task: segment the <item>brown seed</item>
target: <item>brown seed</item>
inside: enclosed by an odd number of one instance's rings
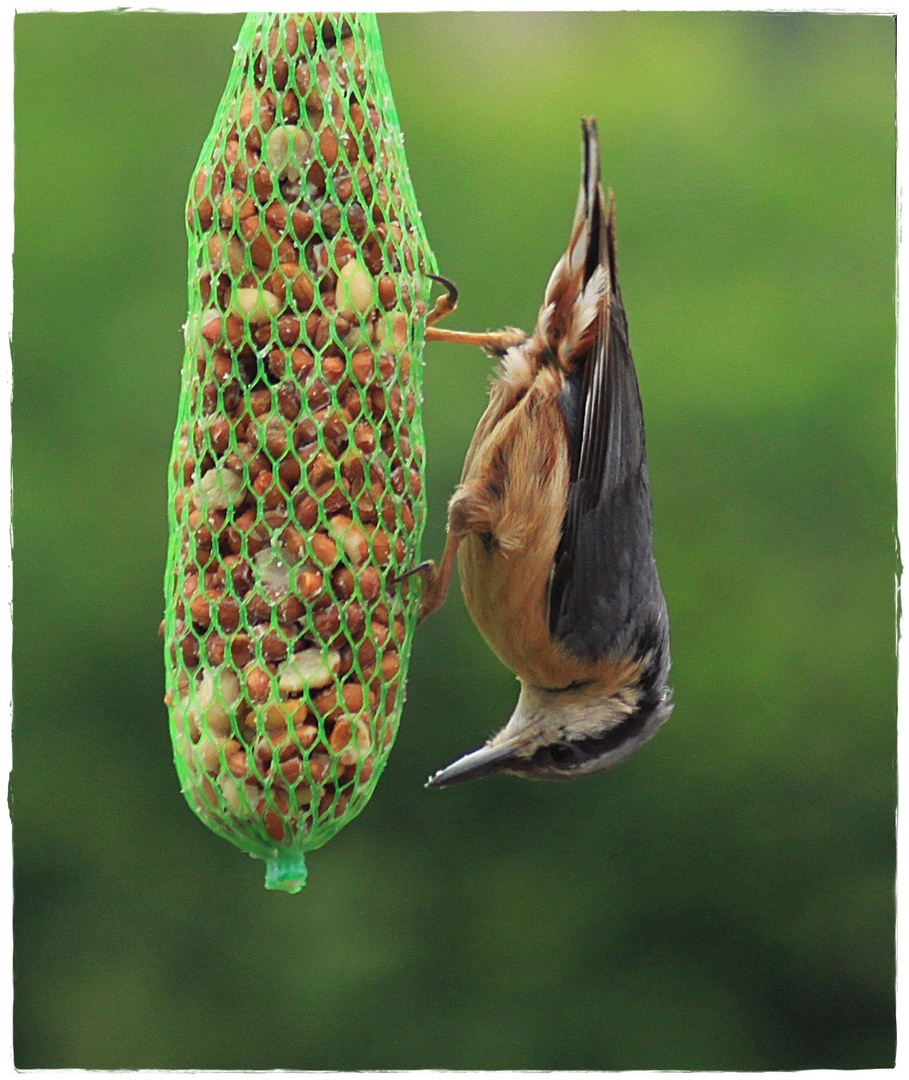
[[[293,298],[298,307],[302,311],[308,311],[312,305],[314,294],[313,282],[306,272],[301,270],[297,263],[281,263],[281,271],[291,283],[291,290]]]
[[[284,377],[286,369],[286,355],[281,349],[274,349],[269,354],[267,363],[270,374],[279,379]]]
[[[339,385],[346,372],[346,362],[339,356],[331,355],[327,355],[323,357],[321,364],[321,371],[322,377],[327,384],[332,385]]]
[[[296,700],[272,702],[265,709],[262,718],[262,724],[273,741],[285,738],[288,732],[288,720],[293,718],[300,703]]]
[[[291,220],[292,228],[297,237],[301,242],[307,240],[312,232],[314,224],[314,220],[312,214],[307,211],[301,210],[292,211]]]
[[[323,408],[329,404],[331,400],[331,392],[328,385],[321,378],[315,378],[310,381],[307,388],[306,393],[307,402],[310,409],[316,411]]]
[[[318,310],[314,310],[308,316],[305,323],[306,338],[311,346],[315,351],[321,350],[328,341],[330,330],[328,318],[324,313]]]
[[[318,505],[315,499],[311,496],[305,495],[298,499],[295,505],[295,512],[297,520],[304,530],[312,529],[318,519]]]
[[[249,635],[243,634],[235,634],[230,641],[231,655],[234,665],[242,669],[253,661],[255,654],[255,650],[253,640]]]
[[[347,791],[342,791],[338,797],[334,810],[334,816],[337,818],[341,818],[347,810],[351,797],[351,793],[348,789]]]
[[[326,785],[319,800],[318,809],[318,815],[327,815],[333,808],[335,804],[336,791],[333,785]]]
[[[352,240],[345,236],[338,236],[331,245],[331,255],[334,266],[340,271],[350,262],[356,257],[357,249]]]
[[[344,644],[339,647],[340,662],[338,670],[336,673],[339,678],[342,678],[351,672],[353,667],[353,651],[350,645]]]
[[[214,453],[221,455],[225,453],[229,447],[230,437],[230,425],[227,419],[223,417],[216,416],[211,418],[208,424],[208,432],[209,442]]]
[[[188,634],[181,639],[180,646],[184,664],[188,667],[194,667],[199,663],[200,653],[199,640],[193,634]]]
[[[342,600],[348,600],[353,596],[355,584],[353,575],[350,569],[345,566],[339,566],[333,571],[331,579],[334,592],[337,597]],[[348,622],[350,621],[349,612],[348,614]]]
[[[290,89],[286,93],[282,99],[282,115],[285,122],[292,124],[296,124],[300,117],[300,102],[298,97],[294,90]]]
[[[236,556],[228,556],[223,561],[224,568],[230,572],[232,585],[235,591],[239,594],[246,592],[252,586],[253,578],[252,568],[247,561]]]
[[[270,621],[271,613],[271,605],[267,599],[259,593],[255,592],[246,596],[244,600],[244,605],[247,621],[253,624],[265,623]]]
[[[368,494],[360,498],[356,505],[356,511],[364,525],[376,525],[378,521],[378,514],[374,498]]]
[[[381,663],[381,671],[383,679],[389,681],[396,677],[400,671],[401,663],[399,653],[393,649],[389,649],[383,652]]]
[[[341,467],[341,475],[352,495],[359,495],[365,485],[365,474],[364,463],[361,455],[351,451],[346,454],[342,460]]]
[[[302,618],[305,614],[305,607],[301,601],[295,595],[289,595],[280,602],[276,610],[279,620],[286,623],[294,622]]]
[[[349,202],[353,195],[353,182],[349,174],[343,173],[336,173],[334,186],[336,196],[340,202],[345,203]]]
[[[229,595],[224,595],[218,603],[217,614],[217,619],[219,627],[222,631],[229,632],[238,629],[240,613],[239,605],[236,599]]]
[[[334,464],[324,453],[318,452],[307,467],[307,477],[309,484],[312,488],[316,488],[330,480],[334,480],[335,475]]]
[[[368,601],[373,601],[379,598],[381,591],[381,577],[376,567],[371,565],[367,565],[362,568],[359,576],[359,584],[360,592],[364,599]]]
[[[260,203],[265,203],[274,197],[275,193],[275,187],[270,169],[266,165],[262,165],[253,172],[253,183],[256,196]]]
[[[302,379],[309,375],[313,369],[314,365],[314,358],[312,354],[303,349],[298,348],[293,350],[291,357],[291,365],[294,373],[298,379]]]
[[[202,627],[206,627],[210,625],[211,619],[211,610],[208,598],[202,594],[198,594],[190,601],[190,612],[193,622]]]
[[[383,275],[378,282],[378,293],[379,301],[386,310],[393,308],[397,299],[397,291],[394,279],[388,275]]]
[[[354,430],[354,442],[358,449],[365,454],[372,454],[376,448],[376,435],[375,428],[369,423],[364,421],[357,424]]]
[[[271,631],[262,638],[261,644],[263,657],[268,661],[273,662],[284,660],[288,653],[288,643],[285,635],[276,631]],[[289,634],[293,632],[288,628],[286,632]]]
[[[304,601],[310,603],[320,596],[324,591],[324,576],[316,570],[302,570],[297,577],[297,590]],[[324,638],[329,635],[320,630],[320,635]]]
[[[387,534],[380,530],[376,529],[371,532],[371,540],[373,556],[378,565],[384,567],[388,565],[391,557],[391,542]]]
[[[242,321],[235,315],[228,315],[225,320],[225,335],[230,345],[236,350],[242,344],[244,333],[244,326]]]
[[[351,511],[350,501],[344,488],[340,486],[334,486],[333,480],[319,486],[316,492],[326,516],[331,517],[338,514],[350,515]]]
[[[323,206],[320,215],[320,220],[324,234],[329,237],[334,237],[339,231],[341,227],[341,212],[339,207],[334,204],[330,203]]]
[[[214,665],[220,665],[224,660],[226,654],[225,639],[217,634],[209,634],[205,642],[206,655],[209,662]]]
[[[299,780],[303,770],[303,761],[298,757],[292,757],[280,763],[279,770],[282,776],[287,783],[293,785]]]
[[[369,226],[366,211],[359,203],[352,203],[347,206],[347,224],[351,234],[357,242],[362,241],[366,234]]]
[[[262,440],[264,434],[264,445],[270,456],[274,459],[279,459],[287,452],[288,434],[286,422],[280,416],[270,415],[264,423],[264,431],[262,423],[259,427],[259,439]],[[267,459],[263,463],[267,465]]]
[[[287,210],[285,206],[282,202],[276,201],[269,204],[265,209],[264,214],[266,222],[280,232],[284,232],[287,227]]]
[[[257,806],[257,813],[262,819],[268,833],[272,839],[279,843],[284,840],[284,823],[281,817],[274,811],[267,809],[267,804],[263,798]]]
[[[326,415],[322,424],[322,431],[327,451],[335,457],[339,457],[343,446],[347,443],[349,435],[349,419],[342,413],[331,413]]]
[[[330,739],[330,746],[335,752],[339,752],[346,748],[351,741],[352,737],[352,729],[350,720],[344,718],[338,720],[335,724]]]
[[[317,634],[324,640],[331,640],[339,632],[341,625],[341,616],[339,610],[335,607],[330,605],[315,612],[313,616],[313,626]],[[318,574],[320,589],[320,593],[324,585],[324,579]]]
[[[296,458],[288,457],[280,462],[278,473],[280,481],[286,492],[292,494],[301,480],[301,464]]]
[[[313,555],[317,563],[326,568],[333,566],[337,562],[338,550],[335,541],[323,531],[317,531],[310,538],[310,544]]]
[[[307,760],[308,770],[314,783],[320,783],[330,771],[331,767],[331,762],[327,754],[317,752],[311,754]]]
[[[354,378],[359,384],[364,386],[368,384],[374,374],[375,364],[373,353],[368,350],[360,350],[355,353],[351,360],[351,372]]]
[[[382,380],[387,383],[395,374],[397,366],[397,360],[395,356],[386,352],[381,355],[379,359],[379,370]]]
[[[244,668],[243,672],[249,697],[252,701],[261,703],[268,699],[271,688],[272,677],[269,670],[257,664],[253,663]]]
[[[265,388],[251,390],[249,395],[250,405],[250,409],[253,415],[258,417],[262,416],[270,410],[271,406],[271,391]]]
[[[342,688],[342,695],[345,706],[349,712],[354,713],[360,712],[363,709],[367,699],[362,684],[358,682],[347,682]]]
[[[225,756],[228,768],[233,775],[239,778],[245,777],[250,770],[249,761],[247,753],[244,749],[237,749]],[[230,741],[235,742],[235,740]]]
[[[327,127],[322,129],[319,136],[319,149],[322,159],[326,166],[330,167],[334,165],[338,158],[339,146],[339,141],[336,133]]]
[[[313,710],[317,715],[322,717],[325,724],[332,724],[341,718],[343,710],[339,701],[337,689],[333,686],[322,690],[315,694],[312,700]]]
[[[301,326],[300,319],[295,316],[287,315],[279,317],[276,324],[279,338],[282,343],[289,346],[296,345],[300,337],[300,332]]]

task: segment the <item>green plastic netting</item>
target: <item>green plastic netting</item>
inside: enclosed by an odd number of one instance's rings
[[[319,847],[364,808],[383,769],[399,724],[409,654],[419,606],[419,588],[396,578],[417,563],[424,520],[421,355],[433,261],[416,206],[374,14],[250,14],[243,25],[228,83],[195,173],[188,202],[189,310],[179,410],[169,481],[170,536],[164,626],[167,694],[177,773],[190,807],[214,831],[267,863],[266,887],[296,891],[305,883],[304,852]]]

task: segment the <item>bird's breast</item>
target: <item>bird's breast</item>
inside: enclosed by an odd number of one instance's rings
[[[459,573],[465,600],[473,620],[496,655],[518,677],[539,686],[562,686],[574,681],[586,665],[570,658],[551,638],[548,622],[549,590],[554,558],[561,534],[567,498],[570,468],[566,422],[558,401],[559,382],[538,385],[486,434],[464,477],[465,490],[475,488],[496,505],[488,507],[492,530],[476,530],[463,537],[459,550]]]

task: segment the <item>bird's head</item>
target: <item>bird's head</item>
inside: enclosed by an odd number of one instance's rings
[[[608,681],[597,679],[559,689],[544,688],[522,683],[518,702],[510,721],[483,747],[463,757],[430,777],[427,787],[442,787],[504,771],[536,779],[568,779],[604,770],[622,761],[656,733],[672,712],[672,693],[662,680],[657,686],[642,665],[629,665],[626,678],[616,687],[613,672]]]

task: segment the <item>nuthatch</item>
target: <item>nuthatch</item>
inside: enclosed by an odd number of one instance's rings
[[[652,524],[642,408],[616,269],[615,216],[611,192],[607,210],[601,182],[596,120],[583,120],[583,174],[570,243],[551,275],[533,335],[512,328],[483,335],[444,330],[431,325],[457,305],[453,285],[428,318],[427,339],[478,345],[500,360],[497,378],[467,454],[461,479],[449,505],[447,540],[440,564],[424,563],[415,570],[424,580],[421,616],[438,609],[444,602],[456,557],[467,609],[492,650],[520,681],[520,696],[510,721],[485,745],[432,776],[426,786],[439,787],[505,770],[536,778],[568,778],[599,771],[624,759],[659,729],[672,710],[667,612],[652,549]]]

